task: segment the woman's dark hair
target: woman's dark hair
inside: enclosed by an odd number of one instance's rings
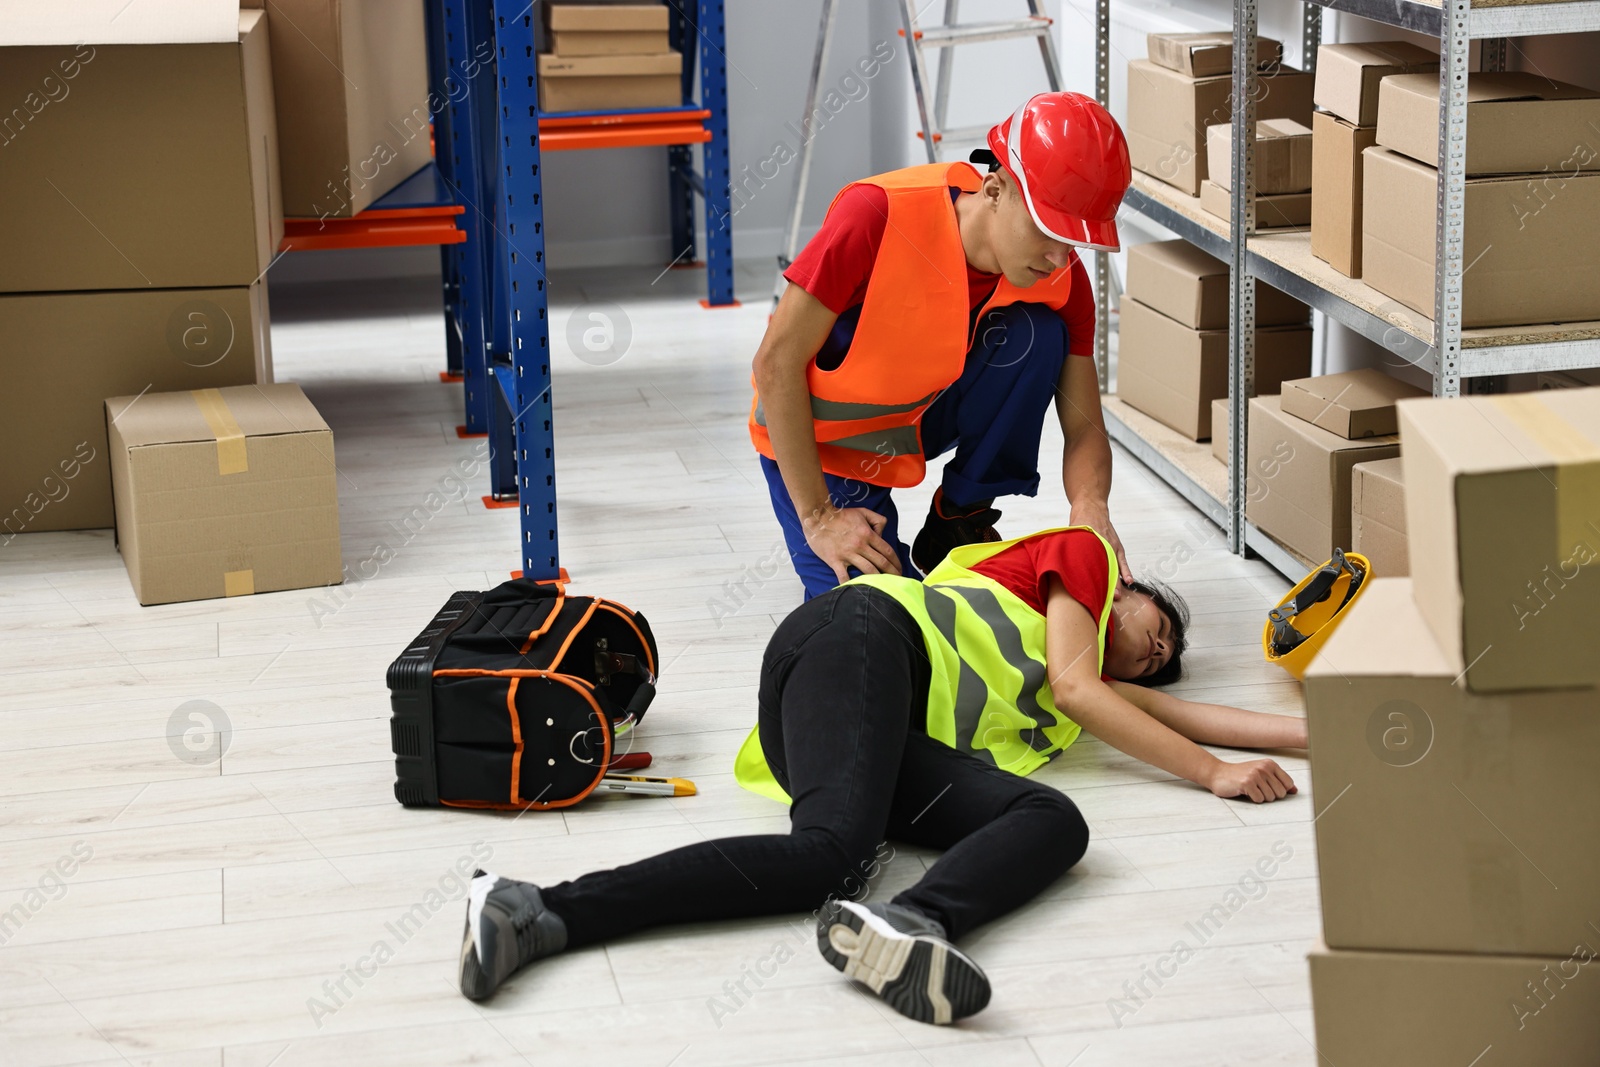
[[[1174,591],[1159,583],[1136,580],[1130,583],[1130,588],[1151,598],[1157,608],[1169,618],[1171,630],[1171,654],[1168,661],[1157,671],[1149,675],[1127,680],[1132,683],[1150,687],[1162,686],[1177,682],[1182,676],[1182,656],[1186,646],[1186,629],[1189,622],[1189,613],[1186,603]]]

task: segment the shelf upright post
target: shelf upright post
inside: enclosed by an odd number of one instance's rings
[[[671,145],[667,147],[668,161],[668,192],[672,263],[680,265],[698,264],[697,239],[694,226],[695,192],[690,176],[693,168],[692,148],[688,145]],[[689,8],[675,3],[669,5],[669,47],[687,57],[694,56],[694,19]],[[694,62],[684,62],[681,78],[681,95],[684,100],[691,99],[694,91],[695,73]]]
[[[1322,39],[1323,13],[1322,7],[1311,0],[1305,0],[1302,6],[1302,38],[1301,69],[1308,73],[1315,73],[1317,62],[1317,53]]]
[[[495,245],[497,269],[492,321],[507,328],[509,345],[495,352],[493,372],[498,380],[493,395],[510,424],[521,535],[520,550],[523,576],[540,581],[560,577],[556,516],[551,383],[539,123],[535,68],[536,58],[532,9],[520,0],[492,0],[498,143],[492,146],[498,157]]]
[[[1101,394],[1108,393],[1109,387],[1110,271],[1111,267],[1110,253],[1098,250],[1095,254],[1095,283],[1097,318],[1097,327],[1095,339],[1095,363]],[[1110,0],[1096,0],[1095,29],[1095,92],[1097,102],[1109,112],[1111,107],[1110,92]]]
[[[1441,107],[1438,150],[1434,338],[1437,353],[1432,392],[1437,397],[1455,397],[1461,394],[1460,376],[1464,226],[1465,160],[1467,131],[1466,112],[1471,9],[1470,0],[1446,0],[1441,19]]]
[[[426,27],[429,103],[437,169],[447,184],[452,182],[453,169],[450,148],[450,110],[442,102],[449,100],[448,84],[451,67],[450,36],[445,13],[446,2],[432,0],[426,6]],[[448,374],[459,376],[462,372],[461,281],[463,250],[459,245],[440,245],[446,344],[446,365]]]
[[[698,0],[696,23],[685,28],[699,37],[700,107],[711,112],[706,124],[713,138],[702,147],[706,225],[706,264],[708,287],[707,307],[734,305],[731,181],[729,143],[728,90],[724,0]]]
[[[1229,520],[1228,539],[1231,552],[1243,555],[1245,548],[1246,499],[1249,480],[1247,466],[1248,399],[1254,392],[1255,356],[1255,283],[1248,273],[1247,243],[1254,234],[1256,219],[1253,174],[1256,117],[1258,0],[1234,0],[1230,223],[1229,415],[1231,424],[1228,510]]]

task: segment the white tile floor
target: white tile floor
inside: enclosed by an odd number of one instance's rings
[[[339,589],[140,608],[107,531],[22,536],[0,551],[0,750],[0,907],[24,918],[0,951],[0,1063],[256,1067],[325,1064],[769,1064],[1313,1065],[1305,951],[1320,929],[1305,760],[1284,758],[1302,793],[1268,808],[1221,800],[1086,739],[1040,774],[1074,796],[1095,830],[1088,857],[1039,901],[964,944],[996,986],[991,1008],[959,1028],[919,1027],[848,987],[815,953],[808,928],[796,918],[663,931],[540,963],[480,1008],[453,989],[462,907],[454,870],[479,863],[548,882],[708,836],[782,830],[784,810],[733,786],[730,759],[752,720],[758,655],[777,620],[799,600],[794,576],[751,577],[782,545],[745,432],[749,360],[764,327],[771,275],[765,262],[739,269],[740,310],[701,310],[701,274],[636,270],[558,274],[551,286],[562,558],[580,592],[602,592],[646,612],[663,645],[662,693],[639,737],[662,771],[694,777],[701,795],[679,800],[617,796],[527,817],[407,810],[393,802],[384,668],[452,590],[496,584],[515,565],[516,513],[481,506],[486,474],[403,542],[393,526],[481,445],[457,439],[461,388],[437,381],[444,355],[436,289],[402,283],[273,293],[278,377],[300,382],[336,433],[345,560],[355,566],[383,539],[397,550],[376,576]],[[1286,586],[1262,565],[1238,560],[1190,507],[1119,451],[1112,513],[1137,565],[1169,573],[1196,613],[1188,693],[1259,709],[1301,714],[1298,687],[1259,659],[1258,620]],[[604,368],[578,362],[564,341],[570,311],[584,300],[622,304],[634,334],[624,359]],[[211,701],[227,747],[184,758],[168,727],[190,700]],[[1066,509],[1048,477],[1040,499],[1004,502],[1008,535],[1064,521]],[[884,870],[882,892],[916,879],[932,856],[902,846]],[[778,964],[776,974],[734,999],[727,983]],[[936,477],[901,502],[913,531]],[[78,865],[63,887],[46,870],[75,853]],[[1267,881],[1247,879],[1260,858],[1283,858]],[[1046,470],[1060,439],[1047,427]]]

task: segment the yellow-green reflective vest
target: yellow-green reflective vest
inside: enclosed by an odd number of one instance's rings
[[[931,666],[926,728],[928,735],[962,751],[970,752],[1006,771],[1025,776],[1059,754],[1077,737],[1081,728],[1056,707],[1046,671],[1046,618],[998,582],[973,571],[970,567],[1028,538],[956,547],[922,582],[896,575],[861,575],[847,584],[869,585],[894,597],[916,620],[922,632]],[[758,728],[751,731],[735,760],[735,780],[746,789],[787,803],[791,800],[774,778],[762,752]],[[1107,627],[1118,578],[1117,560],[1110,544],[1096,534],[1107,557],[1109,577],[1103,605],[1098,615],[1098,669],[1103,671]],[[1032,533],[1029,538],[1075,529],[1093,530],[1088,527],[1067,527]]]

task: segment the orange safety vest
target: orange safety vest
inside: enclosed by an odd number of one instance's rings
[[[958,379],[973,341],[968,327],[991,309],[1021,302],[1040,303],[1057,310],[1066,303],[1071,288],[1071,266],[1060,268],[1028,289],[1014,286],[1002,277],[977,319],[971,319],[967,266],[949,186],[969,193],[979,191],[982,178],[969,163],[918,165],[871,177],[852,184],[878,186],[888,194],[887,221],[847,357],[834,370],[819,370],[813,357],[806,374],[822,470],[877,485],[906,487],[918,484],[926,473],[919,426],[923,414],[943,390]],[[759,453],[775,460],[759,392],[750,407],[749,432]],[[833,205],[853,186],[848,186],[835,199]]]

